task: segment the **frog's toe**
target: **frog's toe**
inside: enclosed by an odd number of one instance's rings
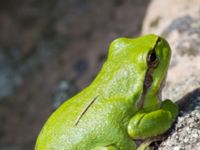
[[[167,111],[171,112],[173,120],[175,120],[178,114],[179,109],[177,105],[170,100],[166,99],[168,100],[163,101],[161,105],[161,108]]]

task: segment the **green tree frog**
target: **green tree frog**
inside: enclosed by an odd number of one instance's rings
[[[79,93],[68,100],[63,104],[51,115],[41,131],[37,139],[35,150],[133,150],[137,149],[134,141],[150,139],[164,133],[170,128],[178,113],[178,108],[176,104],[169,100],[161,101],[161,88],[163,85],[166,75],[170,59],[171,51],[167,42],[162,38],[153,34],[130,39],[122,37],[115,40],[111,43],[109,50],[108,57],[101,70],[97,76],[91,84]]]

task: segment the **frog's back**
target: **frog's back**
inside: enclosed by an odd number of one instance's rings
[[[81,149],[88,150],[99,146],[103,146],[112,144],[116,144],[123,149],[131,149],[122,147],[127,145],[128,146],[133,147],[133,143],[127,133],[127,126],[130,119],[134,114],[137,109],[135,104],[141,92],[142,84],[141,73],[145,75],[145,71],[138,73],[135,64],[131,63],[125,59],[122,63],[118,63],[118,60],[121,60],[125,55],[127,59],[132,56],[120,54],[116,59],[116,54],[112,54],[113,48],[111,48],[110,55],[100,72],[93,82],[84,90],[66,102],[53,113],[43,128],[37,140],[36,147],[37,150],[46,149],[72,149],[70,150]],[[137,84],[134,83],[138,80]]]
[[[123,139],[128,139],[128,135],[126,135],[124,131],[127,123],[130,118],[129,117],[130,112],[124,111],[128,107],[123,104],[121,108],[119,108],[120,103],[124,103],[126,101],[120,99],[115,101],[111,100],[105,103],[105,100],[98,96],[91,93],[85,91],[83,95],[82,92],[66,102],[58,109],[52,114],[43,128],[37,140],[36,150],[47,149],[91,149],[100,145],[108,145],[114,143]],[[121,111],[126,112],[122,115]],[[90,96],[86,95],[90,93]]]
[[[76,140],[80,139],[80,133],[83,134],[78,127],[76,122],[77,122],[80,115],[80,113],[89,102],[89,98],[85,98],[87,97],[85,90],[68,100],[57,109],[49,118],[45,124],[39,135],[37,139],[36,148],[35,147],[36,150],[47,149],[67,149],[74,149],[72,146],[77,144],[72,144],[79,142]]]

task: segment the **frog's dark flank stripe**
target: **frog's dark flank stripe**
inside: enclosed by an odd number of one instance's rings
[[[137,101],[137,106],[138,108],[142,108],[144,104],[144,98],[149,87],[145,87],[145,83],[143,86],[142,96],[141,94],[141,96],[138,102]],[[146,81],[149,76],[151,76],[152,72],[153,71],[149,68],[148,68],[145,75],[145,79],[144,82]],[[162,38],[158,37],[155,44],[152,49],[152,51],[156,51],[155,50],[158,44],[161,40],[161,39]],[[153,80],[152,81],[153,83]]]
[[[93,100],[89,102],[89,104],[85,107],[76,120],[74,124],[76,126],[77,126],[80,120],[90,107],[95,101],[98,97],[97,95]]]

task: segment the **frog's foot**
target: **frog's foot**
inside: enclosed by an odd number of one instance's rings
[[[135,115],[130,121],[128,125],[128,133],[132,139],[146,139],[148,138],[157,136],[164,133],[165,132],[170,128],[176,117],[178,113],[178,107],[174,103],[169,100],[165,100],[161,105],[161,108],[157,110],[151,112],[145,113],[147,112],[142,112]]]

